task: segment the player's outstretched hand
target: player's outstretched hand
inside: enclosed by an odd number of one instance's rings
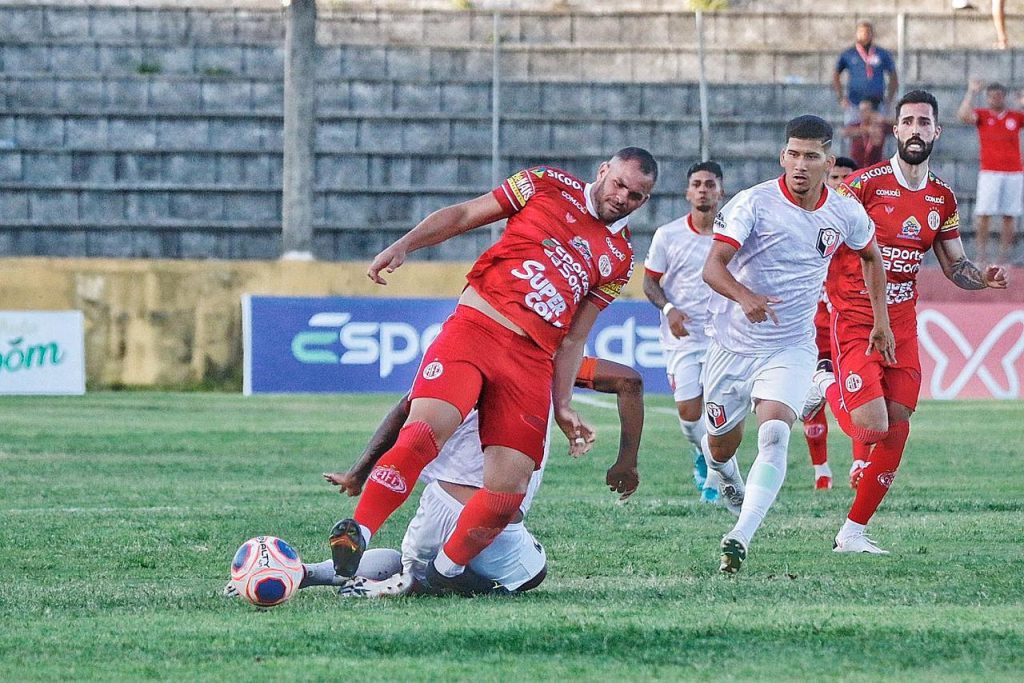
[[[682,338],[690,335],[685,327],[685,323],[689,318],[683,312],[673,307],[666,316],[672,335],[677,338]]]
[[[620,494],[619,501],[621,502],[627,500],[637,489],[639,485],[639,475],[635,464],[616,461],[608,470],[606,476],[606,483],[609,487],[611,491]]]
[[[569,455],[573,457],[579,457],[588,453],[596,440],[596,431],[593,426],[585,422],[574,409],[555,410],[555,418],[560,428],[569,440]]]
[[[892,365],[896,363],[895,352],[895,340],[891,328],[887,325],[874,325],[870,333],[869,343],[866,351],[866,355],[870,355],[873,351],[877,351],[882,355],[884,363]]]
[[[742,309],[749,321],[756,324],[764,322],[770,319],[775,325],[778,325],[778,317],[770,305],[781,303],[782,299],[775,296],[766,296],[759,294],[753,293],[752,296],[744,301],[740,302]]]
[[[985,269],[984,274],[985,283],[989,288],[1004,289],[1008,288],[1008,273],[1006,267],[995,265],[990,265]]]
[[[367,274],[369,278],[378,284],[386,285],[387,281],[380,276],[380,272],[385,269],[389,273],[393,272],[405,262],[407,255],[407,251],[398,241],[391,245],[376,255],[368,270]]]
[[[324,473],[323,476],[326,481],[331,484],[339,487],[339,494],[346,494],[351,497],[358,496],[362,490],[364,481],[358,477],[348,472],[339,472],[335,473]]]

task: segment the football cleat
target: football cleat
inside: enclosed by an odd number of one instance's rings
[[[851,489],[856,490],[864,474],[864,470],[868,464],[866,461],[860,460],[854,460],[851,466],[849,474],[850,478],[850,485]]]
[[[699,491],[704,490],[708,474],[708,469],[706,461],[703,454],[699,449],[694,449],[693,479],[695,487]]]
[[[361,559],[366,547],[358,523],[351,518],[338,521],[331,530],[329,540],[334,568],[336,575],[347,578],[355,576]]]
[[[344,598],[370,598],[393,597],[407,595],[413,589],[413,579],[411,575],[402,572],[380,580],[375,580],[362,577],[357,577],[347,580],[338,587],[338,596]]]
[[[864,553],[885,555],[890,553],[875,544],[864,532],[847,535],[845,537],[838,535],[834,538],[833,552],[842,553]]]
[[[822,408],[826,402],[825,394],[828,386],[835,382],[832,362],[828,359],[823,359],[818,362],[815,372],[812,377],[812,383],[808,390],[804,405],[801,414],[801,418],[804,422],[814,417]]]
[[[424,579],[419,585],[424,594],[437,596],[456,595],[467,597],[471,597],[483,595],[511,595],[510,591],[498,581],[487,578],[466,567],[462,573],[453,577],[444,576],[437,569],[432,560],[428,565]]]
[[[746,548],[739,539],[726,537],[722,539],[719,571],[723,573],[734,574],[739,571],[746,557],[747,552]]]
[[[716,504],[719,500],[719,490],[715,487],[710,487],[702,489],[700,499],[701,503]]]
[[[720,499],[729,511],[739,517],[745,495],[745,489],[742,480],[735,482],[722,482],[719,487]]]
[[[235,586],[233,582],[229,581],[222,590],[222,596],[232,598],[236,598],[241,597],[241,594]]]

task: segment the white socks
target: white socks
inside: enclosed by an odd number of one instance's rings
[[[706,436],[706,426],[703,418],[693,421],[687,421],[680,418],[679,422],[681,430],[685,438],[697,449],[700,449],[708,458],[708,451],[704,449],[703,444],[704,437]]]
[[[446,554],[442,548],[438,553],[434,560],[434,564],[439,573],[447,577],[453,577],[459,575],[465,570],[465,566],[454,563]]]
[[[725,463],[721,463],[713,459],[708,443],[708,435],[705,433],[702,439],[701,447],[706,456],[706,461],[710,471],[716,471],[724,483],[737,483],[742,484],[742,479],[737,466],[735,456]]]
[[[866,530],[866,526],[847,519],[837,535],[837,537],[844,538],[848,538],[855,535],[863,534]]]
[[[791,429],[786,423],[780,420],[769,420],[760,425],[758,432],[758,453],[748,475],[745,496],[740,514],[734,529],[725,536],[740,540],[745,546],[749,546],[750,541],[762,522],[768,510],[775,500],[785,478],[787,463],[788,447]]]

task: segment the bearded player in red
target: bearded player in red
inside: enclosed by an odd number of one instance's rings
[[[873,445],[865,465],[851,471],[851,484],[857,491],[849,515],[834,540],[834,552],[887,553],[867,537],[865,528],[891,486],[909,434],[909,419],[917,405],[921,381],[916,319],[917,275],[926,252],[932,248],[945,276],[961,289],[1007,288],[1006,269],[993,265],[981,270],[966,257],[960,236],[956,198],[951,188],[929,171],[928,158],[942,128],[937,124],[938,105],[932,93],[918,90],[908,93],[897,103],[894,130],[898,148],[896,157],[850,175],[839,190],[861,202],[876,225],[876,238],[882,254],[887,278],[887,301],[892,329],[896,339],[895,362],[885,362],[877,352],[868,352],[864,339],[873,319],[857,255],[842,247],[834,258],[825,284],[831,307],[832,350],[836,374],[829,360],[820,362],[809,401],[826,399],[843,430],[856,441]]]
[[[581,455],[589,449],[595,435],[570,406],[572,388],[581,362],[584,343],[598,313],[615,299],[633,271],[627,216],[647,202],[657,177],[657,163],[648,151],[628,146],[600,165],[594,183],[586,183],[556,168],[538,167],[518,172],[488,194],[435,212],[374,258],[367,275],[378,284],[387,284],[380,274],[400,267],[410,252],[442,242],[474,228],[508,218],[504,235],[475,262],[454,314],[425,353],[411,392],[410,413],[393,447],[382,456],[370,474],[352,518],[337,522],[329,540],[337,576],[352,577],[371,536],[409,496],[421,472],[474,407],[478,408],[480,440],[484,450],[484,486],[468,499],[449,540],[426,570],[425,589],[432,593],[478,594],[503,590],[466,567],[472,559],[493,541],[518,511],[533,472],[542,463],[550,405],[559,425],[570,439],[570,454]]]

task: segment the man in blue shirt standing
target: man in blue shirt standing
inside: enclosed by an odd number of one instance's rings
[[[848,126],[856,118],[860,101],[866,98],[877,98],[883,102],[879,110],[884,113],[891,104],[898,88],[898,79],[894,60],[888,51],[876,46],[873,41],[874,37],[873,25],[866,20],[857,24],[855,44],[839,55],[833,76],[833,88],[839,103],[844,111],[844,121]],[[847,71],[847,85],[845,93],[841,81],[841,73]],[[887,84],[885,77],[888,72]]]

